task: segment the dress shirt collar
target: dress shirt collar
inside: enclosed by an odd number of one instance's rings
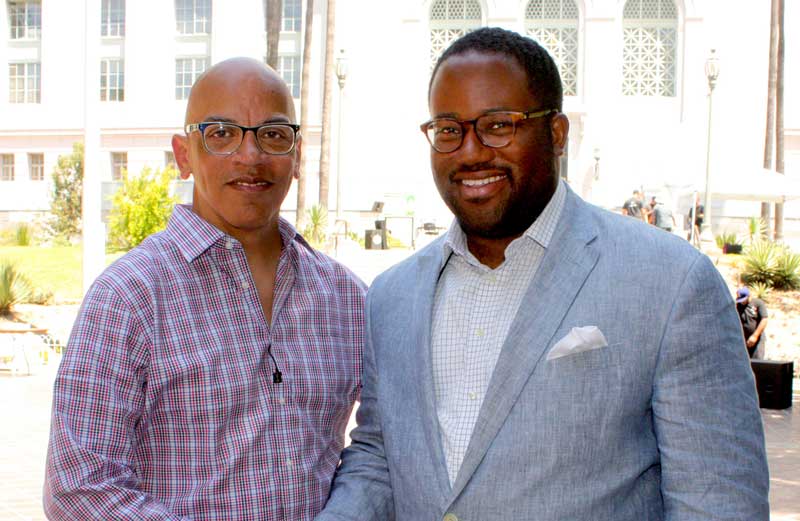
[[[174,209],[165,232],[166,236],[176,243],[187,262],[192,262],[216,243],[226,239],[230,240],[238,246],[238,241],[217,228],[193,212],[191,205],[178,204]],[[308,250],[312,254],[316,256],[317,254],[288,221],[281,217],[279,221],[279,230],[284,249],[296,244]]]
[[[507,248],[507,253],[513,251],[512,245],[523,239],[533,240],[546,250],[561,216],[567,192],[564,180],[559,180],[556,190],[548,203],[539,216],[523,234],[522,236],[514,240]],[[466,236],[458,223],[458,219],[454,219],[442,244],[443,251],[442,262],[443,268],[452,254],[462,257],[470,263],[480,267],[482,265],[472,254],[468,249]]]

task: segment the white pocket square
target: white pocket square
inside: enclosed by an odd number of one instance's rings
[[[546,360],[551,360],[573,354],[608,346],[606,339],[601,331],[595,326],[573,327],[570,332],[553,346],[546,356]]]

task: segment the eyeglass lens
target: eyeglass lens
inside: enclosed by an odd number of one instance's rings
[[[203,133],[203,137],[206,148],[212,153],[221,154],[232,154],[238,149],[243,140],[243,129],[235,125],[223,123],[215,124],[206,127]],[[293,129],[289,126],[278,124],[270,124],[259,127],[255,133],[257,142],[262,151],[271,154],[286,154],[291,150],[294,144],[295,136]]]
[[[484,145],[497,148],[508,145],[514,136],[515,122],[511,114],[503,113],[493,113],[480,116],[473,125],[480,140]],[[438,119],[432,121],[427,128],[427,137],[432,146],[439,152],[447,152],[456,150],[462,144],[465,124],[453,119]]]

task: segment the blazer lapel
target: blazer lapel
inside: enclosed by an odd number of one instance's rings
[[[441,438],[437,412],[433,379],[431,347],[431,327],[434,296],[441,269],[443,249],[440,240],[430,247],[428,255],[420,257],[420,264],[417,276],[417,290],[414,297],[413,322],[410,330],[415,332],[413,343],[416,358],[415,362],[419,378],[417,387],[418,399],[421,406],[420,412],[432,464],[438,483],[442,497],[447,497],[450,493],[450,486]]]
[[[477,468],[550,342],[599,257],[599,253],[591,243],[596,235],[586,204],[569,190],[560,221],[538,270],[524,296],[512,324],[493,373],[462,464],[453,487],[453,498],[457,497]]]

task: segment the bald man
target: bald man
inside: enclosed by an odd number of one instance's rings
[[[344,441],[344,430],[359,388],[365,286],[345,268],[311,248],[278,211],[300,166],[301,141],[291,96],[281,77],[258,61],[238,58],[218,63],[197,80],[188,99],[184,135],[173,136],[172,145],[183,179],[194,178],[193,205],[176,207],[165,231],[153,235],[106,270],[92,286],[84,299],[56,379],[44,492],[45,513],[53,519],[242,520],[311,520],[323,507]]]

